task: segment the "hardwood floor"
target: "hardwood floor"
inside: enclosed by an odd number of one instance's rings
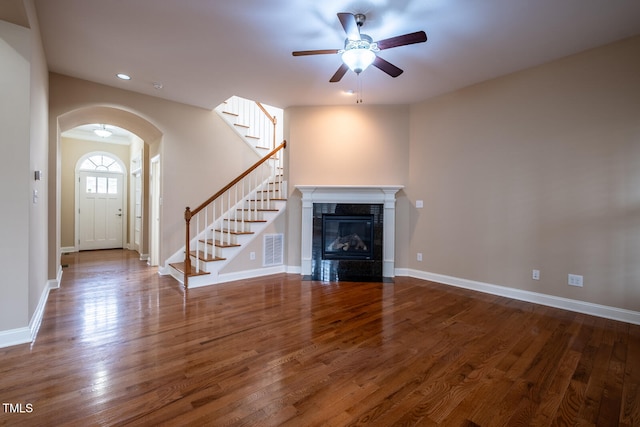
[[[113,250],[67,255],[61,288],[51,292],[37,340],[32,344],[0,349],[0,399],[4,403],[0,418],[1,425],[176,425],[285,426],[408,425],[485,426],[554,425],[640,426],[640,326],[632,325],[407,278],[397,277],[394,283],[327,283],[303,281],[296,275],[280,275],[183,291],[171,277],[161,277],[129,251]]]

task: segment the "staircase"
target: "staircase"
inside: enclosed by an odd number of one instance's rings
[[[261,157],[256,163],[195,209],[185,208],[185,245],[167,260],[167,271],[186,288],[205,286],[236,279],[236,275],[224,274],[223,269],[234,258],[242,253],[247,244],[257,237],[285,210],[287,190],[284,175],[283,152],[287,142],[275,147],[273,143],[278,134],[276,114],[271,115],[267,109],[259,103],[234,96],[215,109]],[[265,120],[258,119],[256,111],[265,116]],[[263,274],[269,274],[270,269],[264,269]]]
[[[236,96],[232,96],[214,109],[218,114],[261,158],[276,146],[276,141],[283,141],[282,127],[277,124],[282,122],[283,113],[281,109],[265,105],[258,102]]]

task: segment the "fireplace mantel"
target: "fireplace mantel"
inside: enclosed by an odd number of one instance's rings
[[[310,276],[312,269],[312,244],[313,222],[313,203],[322,203],[384,204],[383,242],[383,277],[394,277],[395,265],[395,215],[396,193],[404,187],[400,185],[356,186],[345,186],[297,185],[296,187],[302,194],[301,264],[301,275]]]

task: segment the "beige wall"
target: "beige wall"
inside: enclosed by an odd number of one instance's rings
[[[76,239],[75,232],[75,174],[78,161],[85,155],[91,152],[103,152],[112,154],[123,162],[126,169],[124,173],[127,185],[131,187],[131,177],[129,176],[130,150],[130,146],[104,143],[93,141],[87,141],[71,138],[61,137],[61,144],[61,247],[66,248],[75,246]],[[127,190],[130,194],[131,189]]]
[[[354,105],[335,107],[295,107],[285,110],[285,137],[288,142],[287,150],[289,202],[287,208],[287,264],[294,266],[300,266],[301,194],[295,189],[295,185],[407,185],[409,178],[407,166],[409,162],[409,106],[376,106]],[[403,249],[408,241],[408,209],[405,194],[401,191],[398,195],[396,245],[399,249],[395,256],[398,266],[406,266]]]
[[[0,158],[4,159],[3,166],[0,170],[0,190],[3,205],[12,207],[2,209],[0,225],[1,240],[0,247],[0,267],[3,272],[3,278],[0,282],[0,292],[3,296],[0,300],[0,330],[7,330],[26,326],[29,320],[28,313],[29,278],[29,219],[31,207],[32,182],[30,178],[29,138],[30,116],[29,92],[30,88],[30,30],[0,20],[0,58],[2,58],[2,73],[0,79],[0,127],[2,131],[2,142],[0,146]]]
[[[416,270],[447,275],[632,310],[640,311],[640,78],[640,36],[471,87],[411,107],[410,180],[406,193],[413,204],[419,198],[425,201],[424,209],[411,209],[410,267]],[[584,288],[567,286],[568,273],[584,275]],[[532,268],[541,270],[541,281],[531,281]],[[424,253],[423,262],[416,262],[416,252]]]
[[[30,60],[31,64],[30,83],[30,121],[29,138],[30,154],[29,177],[33,176],[33,171],[38,170],[42,172],[43,177],[40,181],[31,180],[32,189],[38,190],[38,204],[31,203],[29,234],[29,316],[31,320],[37,309],[49,280],[56,281],[56,274],[49,275],[46,261],[48,252],[47,248],[48,238],[48,205],[49,195],[48,182],[50,178],[48,166],[48,71],[34,5],[32,0],[24,0],[25,7],[31,26],[31,51]]]
[[[46,137],[47,121],[47,71],[35,12],[31,0],[13,0],[0,6],[0,19],[9,19],[19,25],[0,20],[0,56],[1,60],[0,85],[0,128],[2,132],[0,146],[0,157],[5,161],[0,169],[0,192],[4,209],[0,215],[0,268],[3,272],[3,278],[0,282],[0,329],[3,345],[14,340],[28,339],[31,331],[29,327],[50,279],[56,279],[47,275],[47,206],[48,196],[47,141]],[[34,170],[42,171],[42,180],[35,181]]]

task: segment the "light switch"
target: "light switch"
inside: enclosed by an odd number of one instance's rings
[[[424,205],[423,200],[416,200],[416,208],[423,208]]]

